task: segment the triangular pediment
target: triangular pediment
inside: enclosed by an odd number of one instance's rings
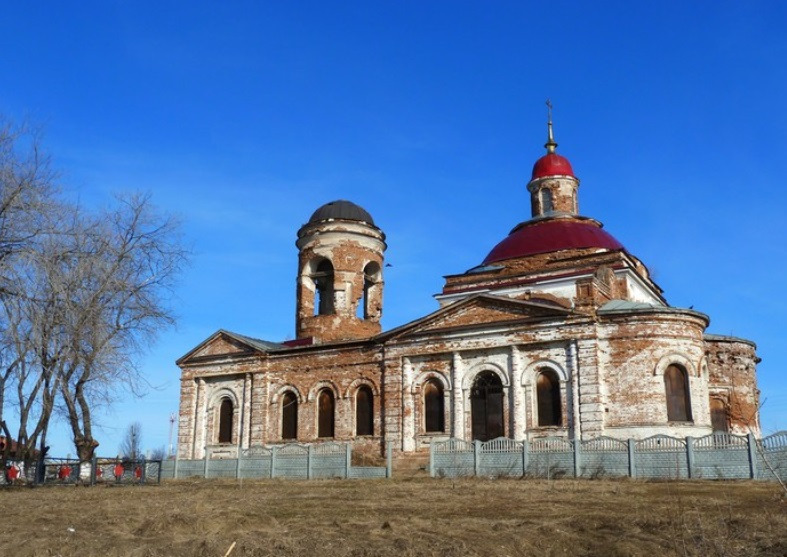
[[[569,309],[560,306],[542,302],[525,301],[499,296],[481,294],[456,302],[437,311],[423,318],[403,326],[391,332],[391,336],[407,336],[413,334],[420,334],[458,328],[475,328],[489,325],[528,320],[553,319],[557,317],[564,317],[572,313]]]
[[[231,356],[252,354],[259,351],[259,348],[248,342],[244,338],[239,335],[235,335],[226,331],[219,331],[215,333],[177,361],[177,365],[194,361]]]

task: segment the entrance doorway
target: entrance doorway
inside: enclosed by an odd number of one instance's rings
[[[503,385],[498,375],[490,371],[485,371],[478,375],[474,383],[471,391],[472,435],[474,440],[486,441],[504,436],[503,405]]]

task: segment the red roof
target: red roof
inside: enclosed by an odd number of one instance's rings
[[[597,248],[611,250],[625,249],[615,238],[594,223],[562,219],[551,219],[540,221],[532,221],[515,230],[506,238],[494,247],[481,264],[486,265],[505,260],[542,253],[547,253],[569,249],[590,248]]]
[[[564,157],[555,153],[548,153],[537,160],[533,167],[532,176],[533,180],[547,176],[564,175],[575,177],[572,167],[569,161]]]

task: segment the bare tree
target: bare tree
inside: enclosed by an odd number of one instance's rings
[[[141,382],[135,363],[136,356],[154,340],[161,329],[174,323],[174,316],[168,304],[176,278],[185,262],[185,252],[181,245],[176,223],[172,219],[159,216],[153,209],[147,196],[131,196],[119,199],[118,207],[96,218],[88,219],[74,238],[78,260],[69,272],[75,274],[80,287],[75,296],[64,303],[70,346],[66,363],[63,367],[59,387],[78,455],[81,460],[90,459],[97,444],[92,432],[92,409],[94,405],[111,402],[119,387],[127,387],[138,393]]]
[[[42,156],[35,136],[25,143],[16,129],[0,126],[0,330],[0,432],[12,439],[4,413],[7,394],[13,389],[14,416],[18,419],[17,446],[25,458],[31,458],[37,441],[43,449],[51,417],[58,411],[65,417],[71,429],[77,454],[82,461],[91,459],[98,442],[93,435],[93,413],[98,405],[111,403],[121,388],[128,388],[139,395],[145,384],[135,365],[138,356],[154,340],[162,328],[175,323],[170,304],[174,282],[186,260],[176,221],[155,211],[146,195],[119,196],[114,207],[93,213],[57,198],[47,157]]]
[[[16,386],[16,399],[24,399],[18,409],[22,418],[20,430],[16,440],[16,458],[27,458],[29,444],[26,432],[26,421],[37,402],[42,389],[38,381],[27,382],[36,367],[28,343],[32,330],[19,301],[29,296],[24,272],[19,272],[29,255],[36,251],[36,242],[47,230],[55,192],[55,176],[51,169],[48,157],[40,150],[38,133],[29,127],[17,127],[0,118],[0,304],[5,311],[0,311],[0,433],[13,440],[6,418],[6,394],[10,387]],[[5,466],[13,443],[7,443],[0,458]]]
[[[123,458],[131,460],[140,460],[144,455],[142,449],[142,425],[138,422],[133,422],[128,427],[124,437],[119,447],[120,454]]]

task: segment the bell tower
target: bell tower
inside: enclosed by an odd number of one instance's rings
[[[566,158],[556,153],[557,144],[554,139],[552,119],[552,103],[547,99],[548,115],[548,139],[545,145],[547,154],[538,159],[534,165],[531,180],[527,187],[531,195],[531,217],[574,216],[579,214],[578,207],[577,192],[579,185],[579,181],[575,176],[570,163]]]
[[[300,228],[296,245],[299,251],[297,286],[296,338],[313,338],[315,343],[367,338],[378,334],[381,330],[384,252],[386,248],[385,235],[375,224],[370,214],[358,205],[345,200],[338,200],[326,204],[316,210],[307,223]]]

